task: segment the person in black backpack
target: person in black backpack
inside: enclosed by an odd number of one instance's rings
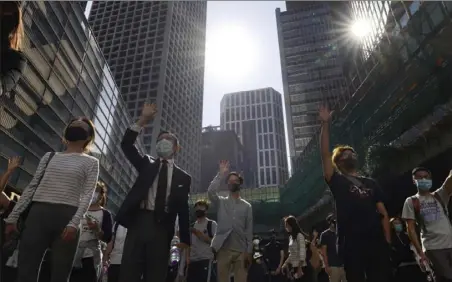
[[[406,199],[404,205],[402,213],[402,218],[407,222],[407,229],[409,237],[419,256],[422,265],[432,265],[437,282],[452,281],[452,224],[448,216],[451,213],[447,209],[449,199],[452,193],[452,170],[441,187],[431,192],[432,188],[432,173],[427,169],[422,167],[418,167],[412,170],[413,183],[417,186],[418,193]],[[420,228],[420,242],[417,233],[417,224]]]
[[[191,226],[192,241],[188,271],[187,276],[187,282],[207,282],[214,281],[214,266],[213,268],[214,253],[210,245],[212,239],[215,235],[217,227],[217,223],[214,221],[207,218],[206,213],[209,207],[208,202],[204,200],[200,200],[195,203],[195,207],[194,205],[197,221]]]

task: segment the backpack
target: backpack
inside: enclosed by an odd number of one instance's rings
[[[209,219],[207,219],[208,223],[207,221],[207,232],[210,239],[211,237],[211,240],[214,236],[212,229],[212,227],[213,221]],[[216,259],[216,253],[214,249],[212,247],[212,251],[214,255],[214,262]],[[194,222],[191,226],[193,229],[195,225],[195,224]]]
[[[420,213],[420,201],[418,197],[416,196],[412,196],[410,197],[412,202],[416,221],[420,228],[426,233],[426,229],[425,224],[422,217]],[[440,204],[442,208],[444,213],[447,217],[448,218],[450,223],[452,224],[452,220],[451,216],[448,211],[448,209],[442,200],[439,194],[435,192],[430,193]],[[450,205],[450,200],[449,202],[449,207]]]

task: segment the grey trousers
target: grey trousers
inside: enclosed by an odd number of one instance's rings
[[[18,271],[18,275],[17,282],[36,282],[38,278],[43,257],[47,249],[51,248],[51,278],[48,282],[67,282],[70,276],[79,238],[78,234],[76,239],[70,242],[62,241],[61,235],[65,227],[69,223],[78,208],[66,205],[43,203],[38,203],[34,202],[32,205],[25,224],[25,227],[21,235],[21,240],[19,244]]]
[[[154,219],[154,212],[142,210],[137,213],[137,217],[133,225],[128,228],[123,250],[120,272],[120,277],[119,282],[165,282],[167,274],[169,262],[169,249],[170,241],[168,231],[166,227],[156,223]]]
[[[439,282],[448,281],[446,282],[452,281],[452,249],[441,249],[439,250],[430,250],[426,251],[426,255],[433,265],[433,269],[436,277],[436,281]]]

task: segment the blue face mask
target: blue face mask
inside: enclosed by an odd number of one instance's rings
[[[419,180],[415,180],[416,185],[419,191],[429,191],[432,186],[432,180],[430,179],[417,179]]]
[[[403,227],[402,224],[395,224],[394,227],[395,231],[398,232],[402,232],[403,231]]]

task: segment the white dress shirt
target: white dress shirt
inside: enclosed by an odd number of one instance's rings
[[[150,189],[149,189],[147,201],[144,201],[143,204],[142,208],[144,208],[148,210],[154,210],[155,206],[155,200],[158,188],[158,184],[159,174],[162,164],[160,164],[159,172],[157,174]],[[166,198],[167,200],[169,196],[171,191],[171,186],[173,171],[174,164],[172,159],[169,159],[167,164],[168,173],[167,176],[167,185],[166,194]],[[166,210],[167,206],[166,208],[165,206],[165,212]]]

